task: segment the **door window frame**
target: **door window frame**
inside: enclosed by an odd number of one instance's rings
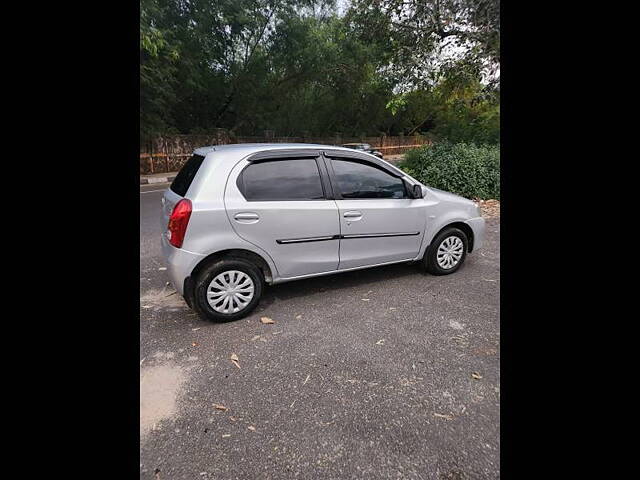
[[[349,152],[335,151],[322,151],[322,161],[328,172],[329,182],[332,189],[333,198],[336,200],[402,200],[413,199],[411,192],[411,184],[406,180],[405,176],[393,170],[386,165],[382,163],[377,159],[373,160],[363,155],[353,154]],[[344,198],[340,190],[338,181],[331,160],[344,161],[358,163],[377,169],[393,177],[400,179],[403,184],[406,197],[400,198]]]
[[[248,164],[244,166],[237,176],[236,181],[236,187],[246,202],[282,202],[289,201],[294,202],[321,201],[332,200],[333,198],[329,177],[325,169],[326,167],[322,161],[320,152],[316,150],[281,150],[277,151],[270,151],[260,152],[247,158]],[[245,170],[249,168],[252,164],[261,163],[282,161],[311,160],[315,160],[317,170],[320,178],[320,182],[322,190],[322,198],[310,199],[294,199],[290,198],[272,199],[249,199],[246,197],[243,178]]]

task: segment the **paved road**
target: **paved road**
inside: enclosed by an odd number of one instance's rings
[[[141,279],[141,418],[140,477],[147,479],[349,479],[499,479],[499,402],[500,398],[499,341],[499,220],[489,220],[486,248],[472,254],[459,272],[446,278],[423,274],[416,266],[397,265],[268,287],[261,304],[250,317],[228,324],[207,323],[195,315],[168,285],[159,250],[159,209],[162,185],[141,187]],[[277,323],[263,326],[259,317],[269,316]],[[229,360],[233,353],[239,357],[239,368]]]

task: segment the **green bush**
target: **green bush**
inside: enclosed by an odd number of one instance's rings
[[[443,142],[411,150],[405,155],[405,159],[399,166],[410,175],[426,185],[454,193],[472,199],[500,199],[500,146]]]

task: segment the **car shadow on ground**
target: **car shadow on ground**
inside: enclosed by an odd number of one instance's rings
[[[362,287],[381,286],[387,281],[410,276],[422,277],[428,275],[423,269],[419,262],[407,264],[407,263],[375,267],[354,271],[334,274],[283,283],[266,287],[260,302],[261,310],[269,306],[276,300],[287,300],[321,292],[328,292],[353,287]]]

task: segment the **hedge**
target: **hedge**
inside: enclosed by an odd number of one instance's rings
[[[500,146],[441,142],[408,151],[399,167],[418,180],[426,185],[460,195],[472,199],[500,199]]]

